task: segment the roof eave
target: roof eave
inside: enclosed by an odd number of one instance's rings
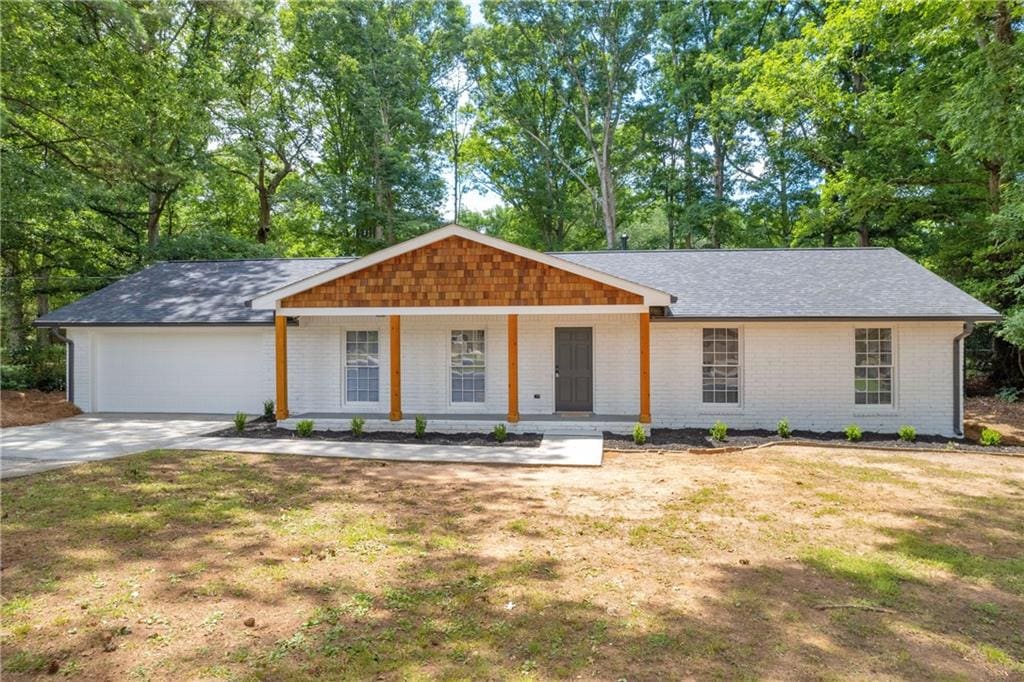
[[[854,316],[832,315],[814,315],[776,316],[754,315],[723,315],[719,316],[701,315],[676,315],[670,314],[665,316],[651,319],[655,321],[702,322],[700,321],[727,322],[761,321],[768,322],[821,321],[843,322],[849,321],[955,321],[984,323],[1001,321],[1004,317],[1000,314],[978,315],[954,314],[950,315],[858,315]]]

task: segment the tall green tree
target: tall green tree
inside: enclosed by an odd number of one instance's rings
[[[297,0],[290,4],[282,19],[286,38],[291,42],[297,77],[311,101],[321,102],[321,161],[314,170],[324,191],[337,194],[329,212],[342,229],[382,245],[436,224],[444,190],[435,153],[441,81],[459,52],[468,21],[465,7],[454,0],[439,2],[412,0],[381,3],[367,1],[343,3]]]
[[[630,3],[601,0],[571,3],[557,3],[540,0],[490,0],[484,4],[484,14],[490,24],[510,29],[494,35],[523,43],[524,49],[516,52],[521,60],[502,62],[501,67],[509,72],[507,77],[525,82],[531,77],[540,82],[557,84],[553,91],[583,136],[585,150],[591,165],[586,174],[577,171],[574,155],[568,159],[556,148],[547,149],[578,181],[599,208],[607,247],[616,246],[619,217],[617,203],[631,150],[620,149],[621,130],[636,106],[639,83],[647,66],[648,47],[655,21],[655,6],[649,2]],[[487,105],[497,109],[512,105],[497,97]],[[542,146],[547,142],[538,135],[533,141]]]

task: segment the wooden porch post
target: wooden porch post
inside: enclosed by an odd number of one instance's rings
[[[397,315],[390,315],[389,319],[390,329],[389,344],[390,348],[390,412],[389,417],[391,421],[398,421],[402,420],[401,395],[401,318]]]
[[[509,314],[507,318],[508,368],[508,413],[507,418],[510,423],[515,423],[519,421],[518,397],[518,314]]]
[[[276,419],[283,420],[289,418],[287,380],[287,317],[275,312],[275,340],[276,388],[275,405]]]
[[[639,421],[646,424],[651,422],[650,391],[650,312],[644,312],[639,314],[640,336],[640,410]]]

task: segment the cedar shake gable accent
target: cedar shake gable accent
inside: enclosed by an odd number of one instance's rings
[[[643,296],[589,278],[458,236],[451,236],[398,255],[371,266],[285,297],[280,302],[281,308],[348,307],[523,306],[586,305],[643,305]]]

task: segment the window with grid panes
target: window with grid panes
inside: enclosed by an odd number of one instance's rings
[[[451,402],[456,403],[485,402],[485,330],[454,330],[451,334]]]
[[[892,377],[893,363],[892,332],[891,328],[857,328],[855,334],[855,405],[892,405]]]
[[[379,344],[377,331],[347,331],[345,353],[345,386],[347,402],[379,402]]]
[[[702,396],[703,403],[739,404],[739,381],[740,365],[739,328],[705,328],[703,332],[702,351],[702,371],[703,375]]]

